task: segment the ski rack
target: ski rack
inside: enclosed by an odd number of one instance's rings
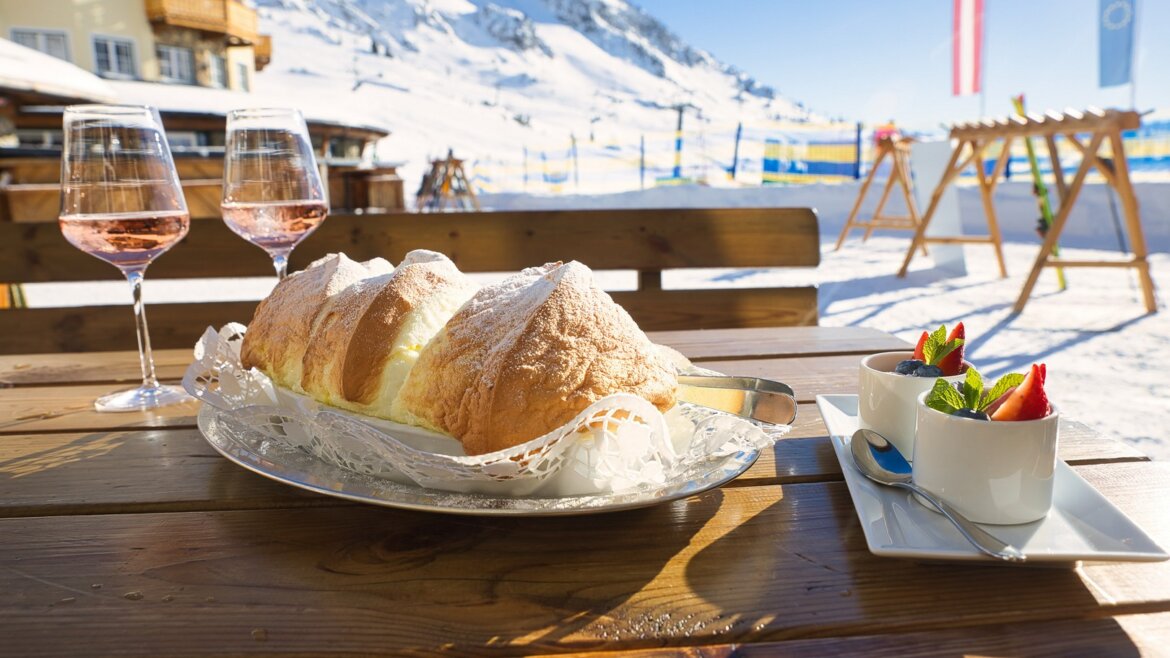
[[[1147,312],[1156,313],[1157,305],[1147,257],[1147,249],[1140,221],[1138,203],[1131,183],[1121,132],[1139,128],[1142,120],[1137,112],[1091,108],[1083,112],[1070,109],[1060,112],[1034,113],[953,125],[950,131],[951,140],[957,140],[948,165],[932,195],[929,206],[919,225],[898,276],[904,277],[917,250],[929,243],[989,243],[994,246],[1001,274],[1007,276],[1002,250],[1002,241],[992,199],[995,186],[1005,168],[1013,140],[1027,137],[1043,137],[1047,145],[1060,205],[1013,310],[1016,314],[1023,310],[1044,267],[1123,267],[1137,270]],[[1057,243],[1090,170],[1094,167],[1115,191],[1121,201],[1132,248],[1128,258],[1109,260],[1076,260],[1051,257],[1052,247]],[[965,168],[973,164],[975,168],[989,228],[989,236],[925,236],[926,231],[943,193]],[[1082,160],[1069,184],[1066,179],[1057,151],[1055,137],[1061,135],[1082,154]],[[989,146],[1001,139],[1002,147],[991,173],[987,173],[985,155]],[[1112,150],[1112,164],[1103,159],[1098,150],[1107,142]]]
[[[834,251],[839,250],[850,232],[855,228],[866,228],[862,241],[866,242],[875,229],[902,230],[916,231],[922,222],[912,193],[911,170],[909,161],[911,138],[885,136],[876,143],[876,156],[869,172],[861,187],[856,201],[839,236]],[[891,157],[891,167],[890,174],[878,203],[870,220],[866,222],[856,220],[865,197],[876,176],[879,166],[886,157]],[[907,209],[907,216],[891,216],[881,214],[896,182],[900,184]],[[923,242],[921,248],[923,255],[927,255],[926,246]]]

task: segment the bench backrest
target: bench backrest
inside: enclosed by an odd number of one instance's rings
[[[661,289],[661,271],[680,268],[742,268],[815,267],[819,262],[819,240],[816,213],[808,208],[737,209],[639,209],[332,216],[293,253],[290,272],[329,252],[344,252],[358,261],[381,255],[396,264],[411,249],[424,248],[446,253],[465,272],[509,272],[551,261],[579,260],[596,270],[638,270],[639,289],[611,293],[646,330],[807,325],[817,324],[816,287],[698,289],[692,290]],[[135,348],[132,314],[125,305],[0,310],[0,353],[62,352]],[[77,250],[64,240],[55,222],[0,223],[0,283],[110,280],[118,276],[113,267]],[[149,268],[148,279],[266,276],[272,272],[267,256],[214,220],[194,220],[188,237]],[[152,343],[156,347],[189,347],[207,326],[249,321],[256,302],[152,304],[147,300]]]

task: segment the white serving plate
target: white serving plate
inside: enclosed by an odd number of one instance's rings
[[[519,496],[511,497],[443,491],[366,475],[342,468],[283,442],[273,440],[263,432],[233,424],[228,415],[205,403],[197,415],[198,428],[212,447],[227,459],[242,467],[275,481],[331,497],[394,508],[465,515],[525,516],[579,515],[640,508],[691,496],[726,483],[746,471],[758,459],[759,451],[740,451],[696,464],[658,486],[648,486],[612,493],[554,497]]]
[[[849,443],[858,426],[856,395],[817,395],[817,405],[827,427],[870,550],[874,555],[922,560],[973,561],[991,564],[1007,564],[984,555],[974,548],[946,518],[916,502],[908,491],[874,483],[859,472],[853,464]],[[989,525],[983,526],[998,537],[1023,551],[1027,557],[1026,565],[1072,564],[1081,561],[1161,561],[1170,559],[1170,555],[1111,503],[1062,461],[1058,460],[1055,476],[1054,505],[1047,517],[1035,522],[1017,525]]]

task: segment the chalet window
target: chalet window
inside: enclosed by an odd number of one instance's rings
[[[30,29],[11,29],[12,41],[24,46],[66,61],[70,61],[67,36],[65,32],[54,30]]]
[[[250,81],[248,75],[248,66],[244,63],[237,63],[237,69],[238,87],[240,91],[250,92]]]
[[[63,144],[63,130],[16,129],[16,135],[20,146],[28,148],[43,148],[47,149],[56,148],[60,148]]]
[[[172,150],[179,151],[193,150],[200,146],[199,134],[194,131],[167,131],[167,139]]]
[[[134,43],[128,39],[113,37],[95,36],[93,40],[95,52],[96,69],[98,73],[110,77],[137,77],[137,69],[135,56]]]
[[[160,77],[165,81],[193,84],[195,80],[194,63],[193,53],[191,49],[164,45],[157,45],[156,49],[160,70]]]
[[[212,54],[210,57],[210,86],[214,87],[223,88],[227,88],[227,66],[225,58],[221,56]]]

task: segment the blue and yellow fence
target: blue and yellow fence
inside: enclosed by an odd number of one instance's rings
[[[853,123],[769,122],[755,125],[734,124],[644,133],[594,134],[550,143],[521,145],[514,154],[499,157],[472,159],[467,163],[468,175],[479,193],[522,192],[542,194],[609,193],[680,184],[734,184],[743,186],[845,182],[865,175],[872,160],[872,130]],[[1170,176],[1170,120],[1157,120],[1124,135],[1129,165],[1135,176],[1149,175]],[[1010,176],[1027,175],[1028,165],[1022,142],[1013,145],[1009,168]],[[1080,152],[1058,138],[1058,149],[1063,168],[1067,171],[1079,165]],[[1042,171],[1051,172],[1045,147],[1039,150]],[[993,145],[987,156],[994,159],[998,154]]]

